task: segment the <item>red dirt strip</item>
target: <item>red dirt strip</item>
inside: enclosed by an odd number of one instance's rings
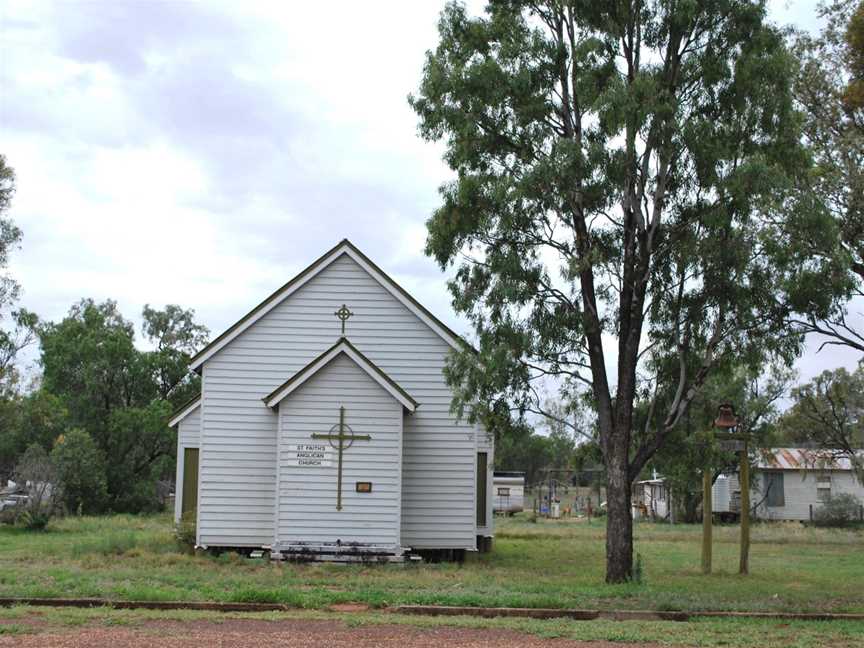
[[[167,648],[276,648],[390,648],[478,648],[492,646],[496,648],[632,648],[632,644],[600,642],[581,642],[559,639],[544,639],[513,631],[473,629],[447,627],[433,628],[387,625],[374,625],[351,627],[340,621],[299,619],[270,621],[235,619],[217,621],[149,621],[135,627],[87,627],[33,634],[0,635],[0,648],[147,648],[155,646]],[[640,644],[640,648],[659,648],[650,644]]]

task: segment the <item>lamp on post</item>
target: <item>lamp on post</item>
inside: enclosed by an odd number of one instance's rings
[[[733,407],[729,402],[719,405],[715,427],[727,431],[722,436],[721,446],[727,449],[739,451],[740,461],[740,518],[741,522],[739,574],[749,574],[749,547],[750,543],[749,524],[750,505],[749,462],[749,456],[748,439],[746,434],[739,434],[737,430],[739,423]]]

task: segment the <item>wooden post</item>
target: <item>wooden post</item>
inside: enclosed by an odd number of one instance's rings
[[[703,500],[702,504],[703,510],[702,566],[703,575],[712,573],[712,515],[713,510],[712,497],[712,473],[710,469],[706,467],[703,471]]]
[[[741,525],[739,574],[745,575],[749,573],[750,518],[750,483],[748,442],[745,437],[743,449],[740,454],[740,468],[741,508],[740,517]]]
[[[670,524],[675,525],[675,511],[671,488],[667,488],[667,503],[669,514]]]

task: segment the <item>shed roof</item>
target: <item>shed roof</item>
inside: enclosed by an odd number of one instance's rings
[[[829,450],[784,447],[782,448],[768,448],[759,450],[757,468],[765,470],[838,470],[847,471],[852,470],[850,458]]]
[[[419,405],[416,400],[344,337],[292,376],[288,380],[262,399],[268,407],[275,407],[281,401],[334,359],[343,354],[350,358],[374,380],[397,400],[410,412],[414,412]]]

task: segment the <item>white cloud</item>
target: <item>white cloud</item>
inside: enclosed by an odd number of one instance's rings
[[[459,332],[468,327],[452,313],[444,279],[434,262],[423,255],[426,219],[439,202],[437,187],[452,175],[441,161],[442,146],[425,143],[416,136],[416,119],[405,98],[419,83],[425,51],[436,46],[438,14],[444,3],[392,1],[371,3],[173,2],[7,2],[0,5],[0,131],[2,150],[16,170],[19,184],[11,215],[25,231],[23,249],[13,258],[13,270],[25,289],[24,304],[49,319],[60,318],[80,297],[116,298],[127,317],[137,317],[144,304],[176,303],[197,309],[200,319],[217,334],[343,236],[349,237],[435,313]],[[816,15],[807,1],[773,0],[772,15],[808,28]],[[809,352],[801,362],[807,371],[849,358]]]

